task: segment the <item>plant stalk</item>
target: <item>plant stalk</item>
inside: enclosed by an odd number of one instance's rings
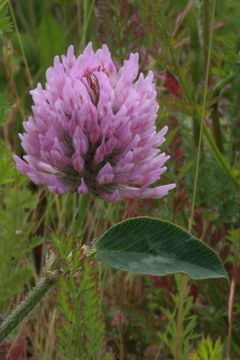
[[[81,233],[83,222],[85,218],[86,213],[89,203],[90,196],[88,193],[87,195],[83,195],[79,197],[79,203],[73,215],[72,221],[70,226],[68,230],[68,235],[70,235],[72,233],[76,235],[77,236]]]
[[[182,354],[181,347],[182,335],[184,316],[184,306],[186,298],[188,294],[188,285],[189,281],[187,276],[184,276],[183,281],[182,287],[180,295],[180,300],[178,312],[177,321],[177,335],[176,340],[175,353],[174,360],[182,359],[181,358]]]
[[[238,278],[239,254],[240,246],[238,246],[235,259],[233,266],[232,278],[231,279],[230,290],[228,302],[228,326],[227,343],[226,356],[226,360],[231,360],[231,347],[232,337],[233,319],[234,299],[236,287],[237,279]]]
[[[232,358],[230,357],[231,351],[231,345],[232,335],[233,319],[233,315],[234,299],[236,283],[237,278],[237,274],[236,267],[234,267],[233,274],[233,276],[231,280],[230,290],[228,308],[228,326],[227,343],[226,360],[230,360]]]
[[[12,18],[16,33],[18,41],[22,55],[23,60],[26,71],[27,78],[30,86],[32,86],[33,81],[32,80],[31,73],[29,68],[27,59],[24,48],[22,40],[18,27],[15,16],[14,11],[10,0],[9,2],[9,7],[10,13]]]
[[[59,276],[59,271],[57,270],[55,271],[47,272],[45,276],[41,278],[33,289],[20,304],[16,306],[16,307],[8,316],[2,323],[0,327],[0,343],[4,341],[7,337],[21,322],[34,308],[41,300],[51,288],[55,283]]]
[[[203,31],[204,49],[204,68],[205,76],[206,76],[208,64],[208,55],[210,47],[209,48],[210,40],[210,15],[209,17],[210,4],[209,0],[204,0],[203,3],[203,10],[204,14],[203,21]]]
[[[200,158],[202,146],[202,142],[204,130],[204,121],[207,99],[207,91],[209,78],[210,68],[210,62],[212,43],[213,24],[214,20],[216,4],[216,0],[213,0],[211,23],[210,29],[211,29],[209,36],[208,45],[207,58],[205,74],[203,101],[202,108],[200,124],[200,129],[198,147],[195,173],[193,190],[193,194],[191,212],[188,226],[188,230],[191,234],[193,226],[195,207],[197,190],[199,170],[200,164]],[[180,294],[180,302],[178,311],[177,322],[177,334],[174,360],[179,360],[182,354],[181,347],[181,338],[183,326],[184,316],[184,305],[188,291],[188,285],[189,281],[187,276],[184,276],[182,288]],[[206,7],[208,5],[208,1],[207,0],[203,1]],[[209,22],[209,18],[207,21]]]
[[[190,218],[189,223],[189,232],[191,232],[194,218],[195,205],[196,199],[198,180],[199,171],[200,163],[200,158],[202,145],[202,141],[205,127],[205,121],[204,123],[205,118],[205,114],[207,101],[207,94],[208,84],[210,72],[210,62],[212,45],[213,31],[212,29],[214,20],[216,4],[216,0],[213,1],[212,14],[210,30],[211,29],[209,36],[209,47],[207,61],[205,76],[204,86],[203,101],[201,115],[200,124],[200,128],[199,141],[196,161],[196,165],[194,181],[193,192],[192,205]]]
[[[213,105],[212,110],[212,119],[213,131],[216,144],[220,152],[223,153],[224,150],[223,145],[222,136],[221,127],[219,119],[218,103],[217,102]]]

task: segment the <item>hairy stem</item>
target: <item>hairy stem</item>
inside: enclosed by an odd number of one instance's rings
[[[34,308],[41,300],[51,288],[57,280],[59,275],[59,271],[54,271],[50,272],[47,272],[45,276],[38,281],[36,285],[33,289],[20,304],[16,306],[16,307],[8,316],[2,323],[0,327],[0,343],[4,341],[6,338],[21,322]]]

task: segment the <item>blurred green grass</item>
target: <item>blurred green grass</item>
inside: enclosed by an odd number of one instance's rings
[[[0,2],[0,41],[1,45],[0,72],[0,136],[1,140],[0,159],[0,222],[1,226],[0,275],[0,312],[6,314],[31,286],[46,264],[50,238],[65,234],[79,201],[77,194],[70,194],[60,197],[50,194],[43,188],[38,189],[15,171],[11,157],[13,152],[22,155],[18,134],[22,129],[22,123],[30,115],[32,102],[29,93],[40,81],[44,85],[46,68],[52,65],[54,56],[66,53],[67,47],[72,43],[78,55],[90,40],[96,50],[103,42],[109,46],[118,67],[131,51],[139,51],[141,71],[146,74],[149,69],[155,70],[160,108],[157,126],[168,125],[170,129],[165,149],[171,156],[166,177],[177,184],[177,190],[165,199],[153,201],[127,201],[116,206],[90,197],[83,226],[84,242],[88,245],[115,222],[129,217],[142,215],[155,216],[176,222],[187,228],[190,213],[199,129],[198,123],[203,99],[203,87],[206,59],[209,49],[209,28],[212,2],[205,0],[188,1],[184,0],[95,0],[14,0]],[[229,290],[223,282],[202,281],[189,287],[184,310],[184,325],[190,329],[183,337],[179,359],[208,360],[214,351],[214,341],[219,338],[221,351],[219,359],[225,358],[228,342],[232,340],[231,355],[233,360],[240,358],[239,331],[240,307],[238,301],[240,291],[238,277],[240,267],[238,237],[240,218],[239,189],[236,184],[239,180],[240,148],[239,95],[240,83],[239,30],[240,10],[238,0],[217,0],[214,25],[210,80],[208,86],[206,125],[216,150],[205,137],[202,149],[193,231],[199,238],[215,248],[224,261],[231,278],[235,281],[235,301],[232,305],[233,312],[232,339],[228,332],[227,306],[229,299]],[[145,278],[112,270],[99,265],[98,280],[94,284],[100,297],[99,305],[101,316],[95,315],[105,328],[102,332],[102,352],[91,356],[103,359],[173,359],[176,336],[176,316],[179,305],[179,279],[171,277],[159,279]],[[35,360],[65,359],[65,355],[60,355],[59,337],[56,333],[63,315],[61,309],[54,306],[54,301],[59,295],[57,289],[31,317],[24,328],[22,344]],[[226,162],[231,172],[230,178],[217,159],[216,153]],[[202,355],[201,346],[207,348],[210,355]],[[23,349],[23,359],[31,358]],[[67,313],[73,317],[72,310],[68,308]],[[212,343],[205,341],[209,335]],[[85,305],[86,312],[92,310]],[[72,334],[68,333],[70,343]],[[193,315],[196,322],[191,321]]]

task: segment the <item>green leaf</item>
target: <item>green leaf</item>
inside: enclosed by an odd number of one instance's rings
[[[222,277],[228,278],[227,274],[217,254],[206,245],[178,226],[169,222],[147,217],[140,217],[127,220],[117,224],[108,230],[95,244],[96,258],[109,265],[115,268],[127,271],[141,274],[158,275],[165,275],[175,273],[184,273],[195,279],[202,279]]]
[[[8,0],[7,0],[0,2],[0,35],[2,35],[6,30],[6,32],[11,30],[11,23],[10,18],[7,14],[7,10]]]
[[[45,68],[52,64],[53,60],[56,55],[60,55],[65,52],[64,37],[63,31],[61,27],[58,23],[56,19],[48,12],[44,12],[42,16],[41,22],[39,28],[39,42],[40,60],[43,67]]]

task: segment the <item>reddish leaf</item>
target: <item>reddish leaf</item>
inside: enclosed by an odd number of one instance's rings
[[[179,81],[176,76],[171,73],[171,72],[167,70],[165,73],[165,83],[169,92],[175,96],[180,98],[181,96],[182,90],[179,85]]]
[[[24,359],[25,339],[25,335],[23,334],[15,341],[6,340],[1,344],[0,345],[0,357],[1,359],[10,360],[22,360]]]

